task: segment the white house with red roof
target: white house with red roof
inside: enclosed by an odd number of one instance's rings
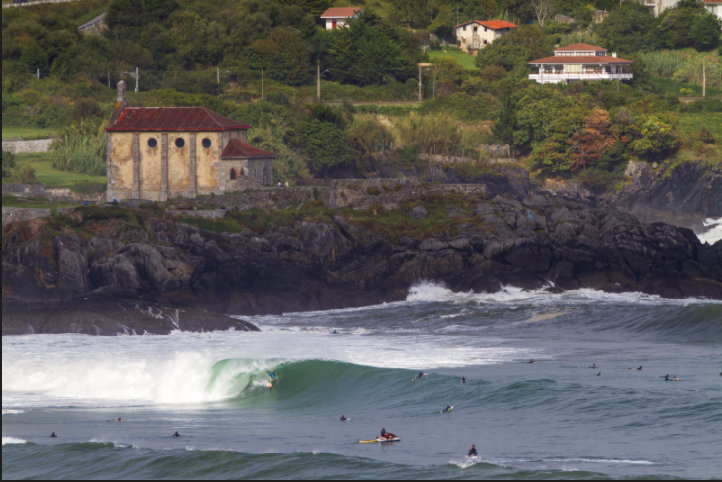
[[[529,79],[541,83],[570,83],[585,80],[591,81],[602,80],[631,80],[634,76],[627,68],[634,62],[618,58],[615,52],[608,56],[607,49],[580,43],[556,49],[553,57],[536,60],[528,63],[537,71],[529,75]]]
[[[461,49],[466,51],[483,49],[486,45],[494,42],[498,38],[511,32],[512,29],[517,28],[517,25],[507,22],[499,20],[484,21],[474,20],[454,26],[456,37],[460,42]]]
[[[320,18],[324,21],[326,30],[333,30],[337,28],[348,27],[348,19],[357,19],[364,13],[362,9],[358,7],[348,7],[344,8],[330,8],[323,13]]]

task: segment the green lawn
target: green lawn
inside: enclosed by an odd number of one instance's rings
[[[455,48],[447,48],[449,47],[438,50],[427,50],[430,60],[433,60],[437,58],[449,58],[453,59],[462,66],[467,69],[472,69],[476,68],[475,61],[476,57]]]
[[[699,134],[702,125],[705,125],[710,132],[722,143],[722,113],[716,112],[703,112],[699,113],[679,113],[679,132],[683,139],[691,139]]]
[[[45,184],[46,188],[69,187],[82,182],[98,184],[106,184],[106,176],[94,176],[83,174],[79,174],[72,172],[64,172],[56,170],[52,166],[52,159],[50,153],[35,153],[33,154],[20,154],[16,155],[16,160],[18,164],[29,162],[35,170],[36,176],[36,181]],[[4,178],[3,183],[12,181]]]
[[[2,140],[11,139],[32,136],[37,136],[41,135],[45,136],[56,135],[58,130],[52,129],[32,128],[20,127],[8,127],[2,126]]]

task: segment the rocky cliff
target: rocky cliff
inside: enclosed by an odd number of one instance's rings
[[[634,215],[601,208],[578,199],[538,194],[521,200],[497,196],[492,200],[470,196],[445,199],[437,195],[406,204],[395,211],[367,213],[378,216],[378,224],[397,222],[390,237],[373,233],[372,224],[357,221],[354,210],[316,210],[305,214],[324,221],[294,221],[236,234],[219,234],[144,211],[141,230],[121,232],[107,228],[99,221],[90,222],[84,209],[73,215],[73,227],[51,235],[46,221],[36,220],[8,225],[3,250],[3,334],[37,332],[80,332],[107,334],[144,331],[163,333],[176,326],[196,331],[207,329],[254,328],[216,314],[249,315],[354,307],[405,299],[411,286],[422,281],[442,282],[453,290],[494,292],[509,284],[529,289],[547,288],[556,291],[588,288],[610,292],[639,291],[671,298],[698,297],[722,299],[722,241],[713,246],[702,245],[691,230],[659,223],[644,225]],[[430,212],[439,217],[440,208],[449,227],[420,237],[411,227],[426,226]],[[257,220],[259,213],[250,213],[248,219]]]
[[[678,165],[668,163],[655,168],[645,163],[635,163],[631,162],[626,173],[632,177],[632,182],[613,198],[612,202],[621,209],[634,213],[644,222],[662,221],[680,226],[699,228],[705,218],[722,217],[722,169],[708,166],[702,163],[682,163]]]

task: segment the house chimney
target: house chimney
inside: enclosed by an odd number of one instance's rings
[[[117,102],[120,104],[124,103],[126,99],[126,85],[125,83],[122,79],[121,81],[117,83]]]
[[[613,58],[617,58],[617,53],[615,52],[613,52],[612,55]]]

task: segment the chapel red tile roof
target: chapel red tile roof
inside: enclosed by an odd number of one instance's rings
[[[529,62],[529,64],[632,64],[634,61],[608,56],[555,56]]]
[[[320,18],[350,18],[354,16],[357,12],[361,10],[359,7],[348,7],[346,8],[330,8],[323,13]]]
[[[571,45],[553,50],[556,52],[575,51],[607,51],[607,49],[586,44],[582,43],[579,43]]]
[[[484,26],[491,29],[496,30],[507,28],[517,28],[517,25],[504,21],[498,20],[484,21],[475,20],[467,22],[455,26],[454,28],[474,23]]]
[[[125,108],[112,125],[106,128],[107,131],[212,131],[241,130],[252,129],[250,125],[233,120],[201,107],[162,107],[160,108]]]
[[[239,140],[231,140],[221,154],[221,160],[243,159],[262,158],[275,158],[275,154],[249,145]]]

